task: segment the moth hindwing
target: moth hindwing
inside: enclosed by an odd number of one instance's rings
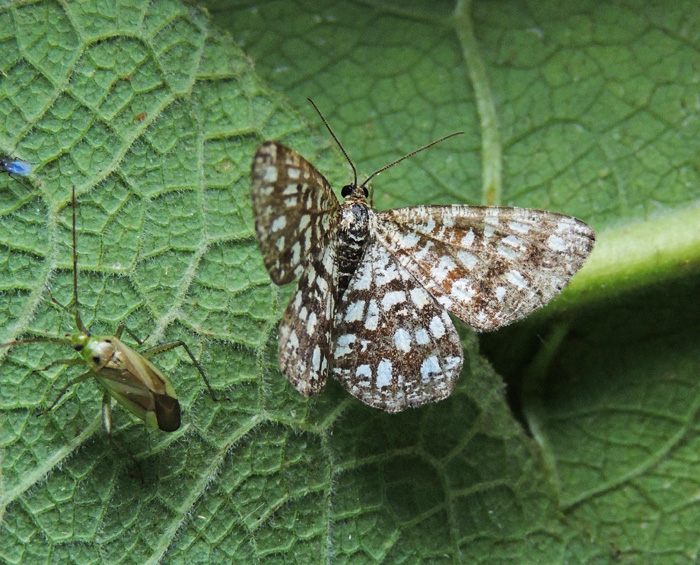
[[[37,337],[0,344],[0,348],[7,348],[30,343],[53,342],[71,346],[80,355],[76,358],[55,360],[43,369],[58,365],[86,365],[88,370],[82,374],[70,380],[61,390],[54,401],[43,413],[52,410],[68,390],[77,383],[93,378],[104,388],[102,416],[105,429],[111,434],[110,398],[114,398],[118,403],[152,427],[168,432],[177,430],[180,426],[180,407],[175,390],[168,378],[150,362],[150,358],[178,347],[183,347],[199,372],[210,393],[215,397],[202,367],[185,343],[179,340],[161,344],[138,352],[120,340],[124,330],[141,345],[141,341],[124,325],[120,325],[112,336],[93,336],[82,322],[79,311],[77,276],[76,216],[75,209],[75,188],[73,187],[72,199],[73,257],[73,296],[74,312],[51,296],[54,304],[74,317],[76,332],[63,338]]]
[[[479,331],[494,330],[522,318],[557,295],[586,259],[596,241],[593,230],[579,219],[551,212],[510,207],[454,206],[419,206],[374,213],[367,201],[367,181],[343,186],[344,203],[339,204],[327,181],[303,156],[279,143],[268,141],[260,146],[253,160],[251,193],[256,232],[267,270],[275,284],[285,284],[297,277],[301,278],[280,322],[278,357],[282,371],[300,392],[308,397],[320,393],[329,375],[334,376],[348,392],[370,406],[393,412],[442,399],[450,395],[463,364],[462,348],[448,311]]]

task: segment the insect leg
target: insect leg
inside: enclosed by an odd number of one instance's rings
[[[134,332],[125,324],[120,324],[117,329],[114,336],[120,339],[123,332],[126,331],[128,335],[130,335],[139,345],[143,345],[149,336],[146,336],[143,340],[138,338]]]
[[[36,369],[32,372],[42,372],[47,370],[57,365],[73,366],[77,365],[84,364],[84,361],[80,358],[71,358],[69,359],[61,359],[55,360],[46,366],[40,369]]]
[[[73,315],[73,312],[66,306],[61,303],[54,297],[52,293],[48,287],[47,288],[47,292],[48,290],[49,297],[53,303],[57,305],[59,308],[72,315]]]
[[[66,392],[74,385],[84,381],[93,376],[93,371],[89,371],[72,379],[62,388],[54,402],[50,406],[44,410],[38,413],[38,415],[42,415],[47,413],[53,409],[57,404]],[[55,362],[50,365],[58,364]],[[76,364],[74,363],[64,363],[67,364]]]
[[[112,433],[111,406],[111,395],[105,390],[102,401],[102,415],[103,425],[107,433],[109,440],[113,447],[126,454],[131,461],[135,466],[137,468],[141,483],[145,484],[141,467],[139,463],[128,450],[119,442],[113,438]]]
[[[210,394],[215,401],[219,400],[216,395],[207,378],[203,368],[186,344],[180,340],[170,342],[159,344],[139,352],[144,358],[149,359],[152,357],[171,350],[178,347],[183,347],[200,374],[208,389]],[[138,338],[132,330],[125,324],[120,324],[115,332],[115,336],[119,339],[125,330],[140,346],[148,339],[148,336],[142,340]]]
[[[112,431],[111,408],[111,395],[105,391],[103,395],[102,402],[102,416],[103,426],[107,434],[111,439],[112,435]]]
[[[178,340],[154,346],[140,352],[146,359],[150,359],[152,357],[171,350],[178,347],[183,347],[200,374],[208,389],[210,394],[215,401],[219,400],[209,382],[201,365],[189,348],[183,341]]]

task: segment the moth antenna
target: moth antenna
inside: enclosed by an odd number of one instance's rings
[[[357,187],[357,172],[355,167],[344,148],[330,127],[323,115],[318,108],[311,98],[306,98],[314,108],[318,114],[343,154],[350,165],[352,169],[354,178],[353,187]]]
[[[429,148],[450,138],[455,136],[464,134],[466,132],[456,132],[436,140],[408,154],[381,168],[370,175],[359,187],[364,187],[369,181],[371,179],[380,173],[415,155]]]

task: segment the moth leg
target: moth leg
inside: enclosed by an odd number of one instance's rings
[[[205,374],[204,369],[188,347],[187,344],[180,340],[169,342],[151,347],[139,353],[147,359],[179,347],[183,347],[200,374],[211,396],[214,401],[219,401]]]
[[[87,372],[72,379],[61,389],[57,397],[53,403],[49,407],[42,411],[37,414],[42,415],[47,413],[53,409],[57,405],[60,400],[71,387],[79,383],[84,381],[93,376],[92,370]],[[52,365],[57,363],[55,361]],[[74,362],[69,364],[75,364]]]

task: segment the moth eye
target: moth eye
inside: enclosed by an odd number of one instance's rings
[[[103,340],[106,342],[104,343],[110,343],[111,345],[112,341],[108,339]]]
[[[79,344],[74,346],[74,349],[79,352],[80,351],[82,351],[83,347],[83,345]]]
[[[343,198],[347,198],[353,191],[354,188],[353,185],[347,185],[341,188],[341,195]]]
[[[102,359],[98,356],[94,356],[92,359],[95,364],[99,364],[101,360]]]
[[[367,188],[365,187],[361,187],[363,188],[364,196],[367,198],[369,196],[369,192]]]

